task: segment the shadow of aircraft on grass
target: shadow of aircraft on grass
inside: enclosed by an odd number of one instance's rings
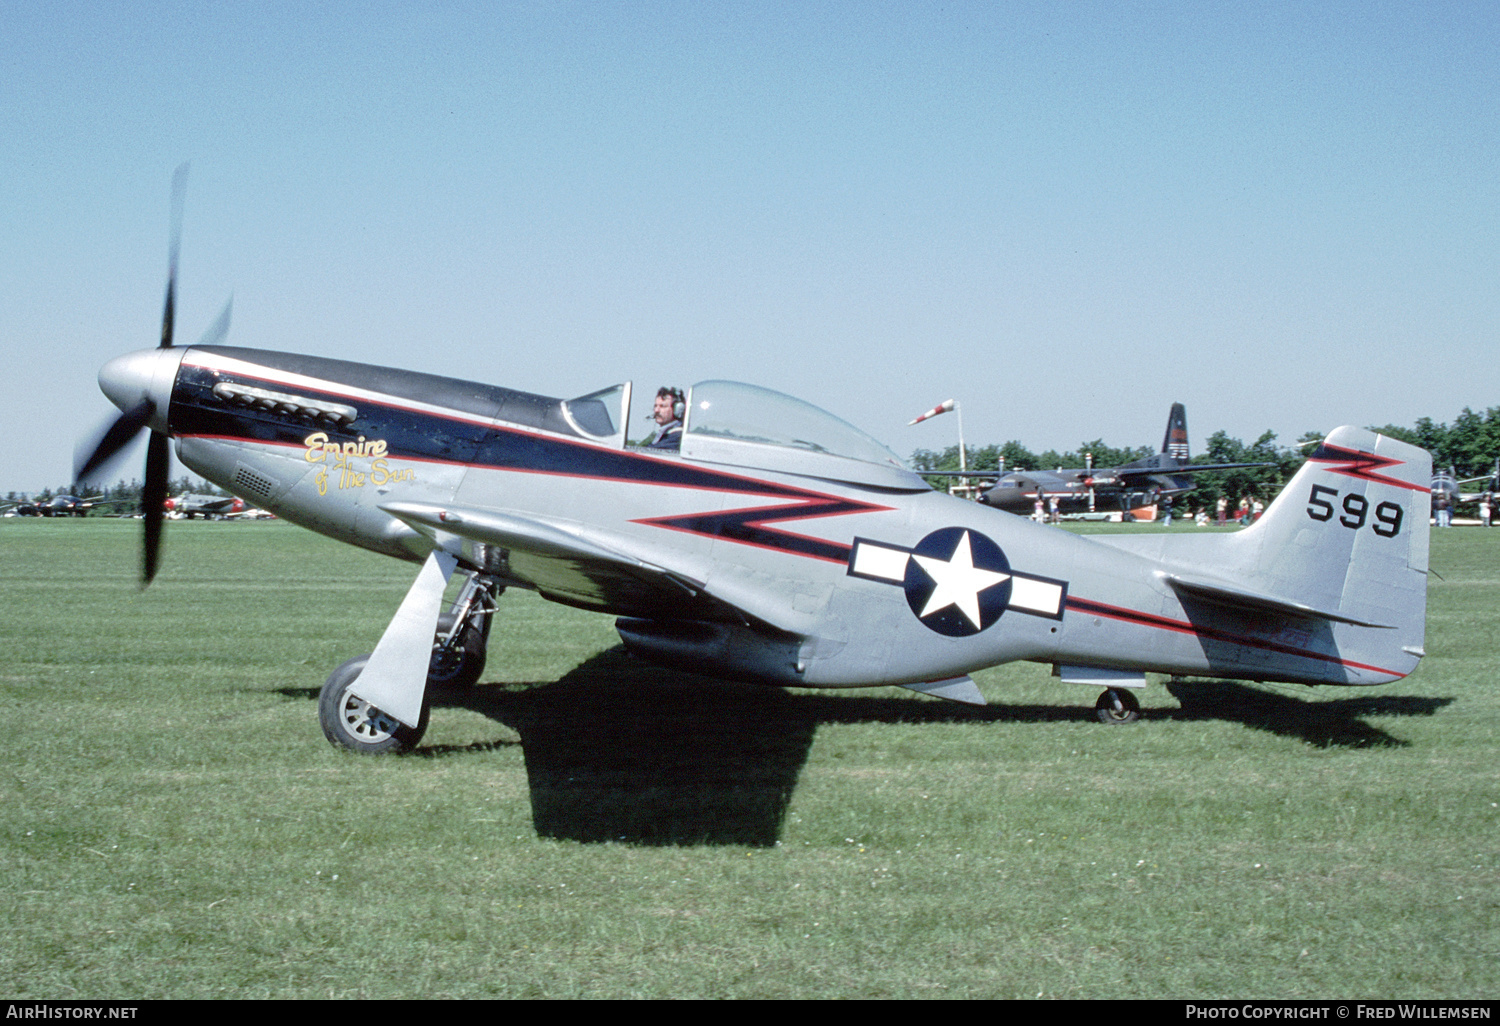
[[[787,808],[820,723],[893,723],[1083,722],[1094,717],[1091,709],[1045,705],[971,706],[923,698],[794,693],[775,686],[739,683],[654,666],[630,657],[618,646],[595,655],[553,682],[486,682],[470,688],[428,691],[432,707],[472,710],[516,732],[524,755],[535,827],[540,836],[589,842],[621,841],[651,845],[714,844],[769,847],[779,840]],[[421,758],[511,747],[516,741],[496,740],[461,746],[422,745],[409,754]],[[317,689],[281,689],[286,697],[317,701]]]
[[[1152,710],[1152,718],[1186,721],[1218,720],[1238,723],[1278,735],[1298,739],[1319,748],[1346,747],[1356,748],[1403,747],[1410,744],[1366,722],[1368,716],[1431,716],[1455,699],[1392,695],[1362,696],[1311,702],[1237,682],[1213,680],[1175,680],[1167,683],[1167,690],[1181,703],[1181,710]]]
[[[637,844],[771,846],[780,838],[787,809],[818,728],[822,724],[1025,723],[1094,722],[1093,708],[1044,704],[970,706],[917,697],[793,692],[772,686],[730,682],[645,664],[615,646],[587,660],[557,680],[526,685],[489,683],[465,689],[429,691],[433,706],[471,710],[515,731],[524,755],[535,828],[540,836],[584,842],[623,842]],[[1236,722],[1322,747],[1374,747],[1406,744],[1360,719],[1380,715],[1431,715],[1453,700],[1389,696],[1310,702],[1228,681],[1173,682],[1167,687],[1183,708],[1148,710],[1149,720]],[[430,757],[514,746],[516,741],[499,740],[454,748],[440,745],[421,746],[411,754]],[[317,699],[316,690],[286,689],[288,697]]]
[[[714,844],[771,846],[779,839],[786,811],[819,724],[837,722],[980,722],[1017,719],[1014,709],[960,706],[914,698],[842,698],[795,694],[776,687],[728,682],[644,664],[615,647],[591,658],[554,683],[519,689],[490,685],[432,695],[434,704],[478,712],[518,732],[528,775],[535,827],[541,836],[590,842],[619,841],[641,844]],[[1048,710],[1062,718],[1077,718],[1070,710]]]

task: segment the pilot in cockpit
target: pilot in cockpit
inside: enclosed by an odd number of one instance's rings
[[[677,451],[681,444],[684,417],[686,409],[685,395],[679,388],[664,386],[658,390],[654,401],[652,418],[659,427],[646,446],[651,448]]]

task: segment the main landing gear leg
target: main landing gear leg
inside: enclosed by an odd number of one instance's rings
[[[402,752],[415,747],[426,730],[428,716],[425,688],[469,686],[478,681],[485,666],[487,641],[497,599],[505,588],[493,579],[469,572],[456,598],[441,615],[436,614],[454,561],[445,554],[433,553],[374,652],[345,662],[329,677],[320,694],[319,717],[325,736],[335,745],[370,754]],[[380,678],[366,679],[367,666],[383,655],[384,669]],[[425,659],[425,676],[418,678],[417,659]],[[400,709],[402,716],[392,715],[386,708]]]
[[[437,548],[432,551],[371,655],[344,664],[326,681],[319,699],[320,722],[327,738],[334,743],[361,752],[402,751],[415,745],[426,725],[425,693],[435,631],[446,585],[456,565],[455,557]]]
[[[505,589],[493,579],[470,573],[451,605],[438,619],[429,666],[427,686],[451,688],[468,687],[478,682],[485,668],[488,638],[498,597]]]

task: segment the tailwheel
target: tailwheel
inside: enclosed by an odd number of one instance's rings
[[[319,698],[319,719],[325,736],[336,746],[367,754],[401,753],[414,748],[427,728],[428,710],[424,702],[419,724],[415,727],[409,727],[349,691],[371,657],[367,654],[347,660],[331,674],[323,686]]]
[[[1120,725],[1132,723],[1138,720],[1140,715],[1139,703],[1132,691],[1116,688],[1110,688],[1101,695],[1095,705],[1096,715],[1100,722],[1111,725]]]

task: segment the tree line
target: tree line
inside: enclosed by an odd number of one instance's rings
[[[1249,445],[1221,430],[1209,437],[1206,450],[1190,458],[1190,464],[1265,463],[1269,466],[1229,471],[1204,472],[1195,476],[1196,489],[1174,501],[1179,509],[1213,509],[1221,496],[1233,504],[1245,498],[1272,499],[1296,471],[1327,432],[1305,431],[1293,446],[1278,445],[1276,432],[1267,431]],[[1423,417],[1412,427],[1387,425],[1370,429],[1421,447],[1432,453],[1434,471],[1451,469],[1457,479],[1488,477],[1494,472],[1500,451],[1500,407],[1491,407],[1481,415],[1466,407],[1451,425]],[[1036,454],[1019,441],[966,448],[968,470],[1026,471],[1119,466],[1155,453],[1151,447],[1116,448],[1097,438],[1065,453],[1051,449]],[[942,450],[916,449],[908,462],[920,473],[955,471],[960,467],[958,445]],[[942,488],[961,479],[935,479],[934,484]]]

